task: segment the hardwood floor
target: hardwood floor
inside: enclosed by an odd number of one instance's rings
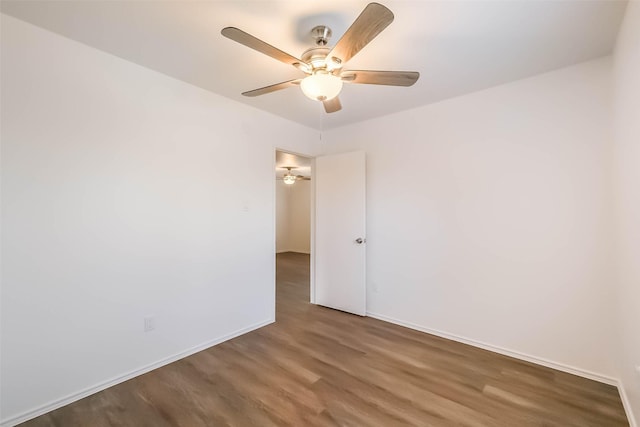
[[[23,426],[189,426],[495,426],[628,426],[618,392],[614,387],[369,318],[363,318],[309,304],[308,255],[285,253],[277,257],[277,322],[91,396],[28,422]]]

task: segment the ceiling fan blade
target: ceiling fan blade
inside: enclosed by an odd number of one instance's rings
[[[287,64],[292,65],[302,70],[306,69],[306,65],[299,59],[285,52],[280,50],[269,44],[235,27],[224,27],[221,32],[222,35],[230,39],[271,57]]]
[[[336,112],[342,109],[342,107],[339,99],[337,95],[336,97],[332,98],[333,99],[323,101],[324,108],[327,113],[331,113]]]
[[[299,85],[301,80],[299,79],[291,80],[275,84],[242,93],[242,95],[249,97],[254,97],[262,95],[287,88],[292,86]]]
[[[339,63],[344,64],[361,50],[365,46],[370,42],[393,21],[394,17],[393,13],[386,7],[377,3],[369,3],[327,56],[327,58]],[[339,61],[332,59],[337,57]]]
[[[411,86],[419,79],[419,73],[410,71],[382,71],[360,70],[345,70],[341,75],[342,80],[349,83],[366,84],[386,85],[397,86]]]

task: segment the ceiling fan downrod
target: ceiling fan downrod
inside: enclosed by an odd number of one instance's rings
[[[315,42],[316,46],[326,46],[328,43],[332,35],[332,30],[327,26],[322,25],[314,27],[311,31],[311,35]]]

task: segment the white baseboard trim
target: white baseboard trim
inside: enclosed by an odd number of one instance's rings
[[[275,319],[269,319],[264,321],[253,324],[233,332],[190,348],[186,350],[167,357],[155,362],[123,374],[66,396],[47,403],[34,409],[27,411],[4,420],[0,420],[0,427],[11,427],[69,404],[118,384],[199,352],[231,339],[260,328],[275,322]]]
[[[630,425],[630,427],[639,427],[634,416],[630,402],[624,386],[620,380],[617,385],[621,398],[626,415]]]
[[[512,350],[485,343],[475,340],[449,333],[424,327],[419,325],[371,312],[367,312],[367,316],[391,323],[437,336],[454,341],[466,344],[511,357],[540,365],[582,377],[604,383],[609,385],[618,386],[619,381],[612,377],[592,372],[579,368]]]

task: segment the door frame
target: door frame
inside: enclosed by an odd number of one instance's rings
[[[274,147],[272,162],[272,171],[276,170],[276,152],[278,151],[298,156],[307,158],[311,160],[311,171],[310,175],[311,179],[310,194],[310,274],[309,278],[310,284],[310,303],[315,305],[315,238],[316,234],[315,219],[315,173],[315,156],[282,148]],[[277,180],[273,180],[272,194],[274,202],[273,211],[274,215],[273,232],[273,249],[274,255],[273,259],[274,271],[273,283],[274,295],[274,314],[275,316],[276,270],[276,231],[277,222],[276,189]]]

